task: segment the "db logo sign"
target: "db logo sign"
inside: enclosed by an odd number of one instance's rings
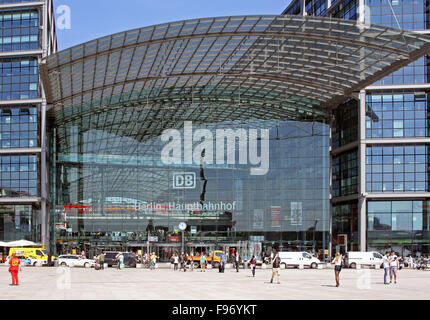
[[[194,189],[196,186],[196,174],[192,172],[187,172],[189,173],[174,173],[173,176],[173,188],[176,189]]]

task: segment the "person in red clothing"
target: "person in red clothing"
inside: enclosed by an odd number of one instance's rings
[[[9,268],[9,272],[11,273],[12,279],[12,284],[10,285],[18,285],[18,273],[20,264],[20,260],[17,258],[15,253],[12,253],[12,257],[9,262],[10,267]]]

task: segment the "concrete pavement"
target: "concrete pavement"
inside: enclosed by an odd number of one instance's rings
[[[9,286],[11,276],[6,267],[0,267],[0,300],[20,299],[29,300],[35,299],[62,300],[79,299],[90,300],[94,299],[101,300],[108,299],[121,300],[125,299],[160,300],[255,300],[322,299],[326,300],[347,299],[357,300],[362,299],[430,299],[430,272],[405,269],[398,271],[399,280],[397,284],[383,285],[383,270],[364,269],[360,270],[343,269],[340,277],[341,285],[338,289],[334,285],[334,273],[332,269],[314,270],[303,270],[293,269],[281,270],[281,284],[270,284],[271,270],[258,269],[253,279],[250,271],[241,269],[239,273],[229,268],[222,275],[215,269],[200,272],[199,268],[191,272],[180,272],[167,269],[150,270],[146,269],[131,269],[117,270],[113,268],[97,271],[93,269],[71,268],[24,267],[20,275],[20,286]]]

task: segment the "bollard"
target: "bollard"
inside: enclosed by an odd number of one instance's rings
[[[207,269],[212,269],[212,264],[207,264]]]
[[[106,269],[108,268],[108,264],[106,263],[103,264],[105,270]]]
[[[300,264],[299,267],[300,270],[303,270],[304,269],[304,265],[302,264]]]
[[[137,263],[139,264],[136,264],[136,268],[142,269],[140,268],[142,268],[142,264],[141,263]]]
[[[323,268],[323,264],[318,264],[317,269],[322,270]]]

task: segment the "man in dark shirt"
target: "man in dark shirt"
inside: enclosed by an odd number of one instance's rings
[[[280,260],[279,255],[277,252],[273,260],[272,265],[272,275],[270,283],[273,283],[273,278],[274,280],[275,275],[277,275],[277,283],[280,284]]]

